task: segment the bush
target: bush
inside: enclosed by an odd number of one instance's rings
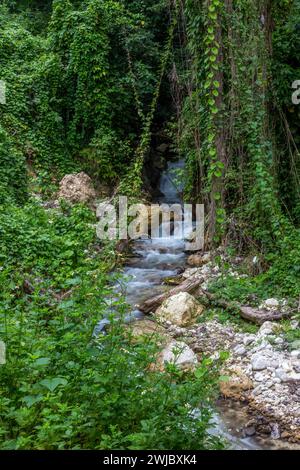
[[[212,411],[211,406],[218,374],[217,368],[207,361],[203,362],[194,373],[184,374],[170,366],[166,373],[150,372],[149,367],[156,355],[157,347],[152,341],[134,345],[124,333],[122,324],[115,322],[109,334],[93,340],[93,330],[98,321],[108,312],[111,304],[121,318],[128,310],[123,300],[113,301],[112,278],[107,272],[113,261],[110,246],[96,250],[94,215],[86,208],[79,206],[58,211],[46,211],[34,202],[22,208],[9,207],[0,213],[1,256],[0,281],[2,289],[0,295],[0,336],[7,346],[7,364],[0,366],[0,421],[1,449],[209,449],[220,445],[217,439],[207,434]],[[191,412],[199,409],[197,414]]]

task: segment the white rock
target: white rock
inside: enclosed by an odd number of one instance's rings
[[[267,380],[265,383],[265,387],[269,389],[273,387],[274,385],[274,384],[273,380]]]
[[[251,344],[255,341],[256,337],[255,335],[249,335],[244,337],[243,342],[245,346],[249,346]]]
[[[252,366],[252,369],[255,371],[260,371],[268,368],[268,360],[264,356],[258,355],[254,355],[251,362]]]
[[[282,345],[284,342],[283,338],[279,337],[277,337],[274,341],[275,344],[278,345]]]
[[[293,330],[297,330],[299,327],[299,321],[297,320],[292,320],[290,324],[291,329]]]
[[[300,354],[300,350],[295,350],[291,352],[291,357],[295,358],[299,358]]]
[[[253,390],[252,394],[255,396],[261,395],[263,392],[263,387],[260,385],[258,386]]]
[[[251,362],[253,371],[259,371],[267,369],[267,368],[274,369],[278,367],[278,360],[273,356],[268,356],[265,354],[255,354],[252,358]]]
[[[243,345],[239,345],[237,346],[233,349],[233,353],[238,356],[242,356],[246,354],[246,349]]]
[[[186,344],[182,342],[172,341],[169,345],[165,347],[163,351],[161,352],[160,361],[163,364],[167,363],[171,363],[176,365],[181,368],[188,368],[196,365],[198,361],[197,357],[193,351]]]
[[[283,382],[296,381],[300,381],[300,374],[298,373],[287,371],[282,368],[278,368],[275,373],[276,373],[277,378],[278,378]]]
[[[279,308],[279,301],[277,299],[273,298],[269,299],[267,299],[264,303],[267,309],[275,310]]]
[[[265,380],[269,377],[265,374],[260,372],[254,374],[254,380],[257,382],[262,382],[267,381]]]
[[[196,322],[197,317],[201,315],[204,311],[204,307],[191,295],[185,292],[182,292],[165,300],[161,306],[156,310],[155,316],[159,321],[164,322],[169,321],[174,324],[178,326],[188,326]]]
[[[273,334],[275,329],[276,329],[277,325],[278,324],[267,321],[261,327],[258,333],[259,336],[262,337],[268,336]]]

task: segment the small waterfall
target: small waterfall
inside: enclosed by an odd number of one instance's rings
[[[133,257],[124,268],[124,273],[128,278],[126,293],[127,302],[133,307],[150,297],[163,292],[164,288],[163,283],[165,279],[176,275],[184,267],[186,259],[186,255],[184,251],[184,240],[176,238],[172,235],[167,237],[162,236],[152,239],[137,240],[134,244],[133,253]],[[181,199],[182,185],[178,182],[177,171],[184,168],[184,161],[169,162],[167,169],[163,173],[160,180],[159,188],[162,195],[157,202],[161,204],[168,204],[181,203]],[[164,228],[162,224],[160,226],[160,234],[164,234]]]

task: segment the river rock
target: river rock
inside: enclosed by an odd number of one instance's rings
[[[272,299],[267,299],[264,303],[265,307],[270,310],[278,310],[279,306],[279,301],[277,299],[271,298]]]
[[[266,321],[261,327],[258,333],[259,336],[262,337],[272,335],[274,332],[278,327],[279,326],[275,323],[271,323],[273,322]]]
[[[221,381],[220,384],[220,390],[222,395],[226,398],[239,399],[242,397],[243,393],[248,391],[253,388],[253,383],[250,378],[246,375],[242,369],[236,367],[231,369],[224,372],[225,377],[227,377],[227,380]]]
[[[164,344],[172,339],[168,334],[166,330],[160,325],[152,321],[147,319],[143,319],[135,322],[127,326],[126,328],[133,343],[136,343],[142,341],[146,338],[151,339],[155,339],[158,344]]]
[[[181,292],[165,300],[161,306],[157,310],[155,314],[156,319],[163,323],[168,321],[178,326],[183,327],[191,325],[196,322],[197,317],[201,315],[204,311],[204,307],[190,294],[185,292]]]
[[[96,193],[93,187],[92,180],[88,175],[83,172],[75,174],[69,174],[64,176],[60,183],[57,198],[66,200],[72,203],[84,203],[89,202],[96,198]]]
[[[157,370],[164,371],[166,364],[173,364],[177,366],[183,370],[193,370],[198,362],[197,357],[190,347],[183,342],[176,341],[174,340],[169,343],[159,354],[157,358],[156,364],[153,365],[152,370]]]
[[[278,361],[275,357],[258,353],[253,355],[251,362],[253,372],[254,371],[260,371],[264,370],[268,368],[274,369],[278,367]]]
[[[211,261],[211,257],[210,253],[204,253],[206,254],[199,253],[195,253],[197,254],[190,255],[187,261],[187,262],[190,266],[199,267],[200,267],[206,264]]]

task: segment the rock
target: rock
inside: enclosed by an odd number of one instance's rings
[[[228,377],[228,380],[220,382],[220,389],[221,393],[225,398],[240,399],[244,392],[247,392],[253,388],[253,383],[249,377],[244,373],[242,369],[236,367],[229,370],[224,371],[224,375]]]
[[[281,435],[280,431],[280,427],[279,427],[278,423],[270,423],[271,431],[271,435],[272,439],[276,440],[280,439]]]
[[[254,426],[249,426],[251,427],[246,427],[244,430],[244,435],[247,437],[252,437],[256,434],[256,430]]]
[[[255,372],[254,379],[257,382],[265,382],[267,378],[268,377],[264,374],[260,372],[256,373]]]
[[[277,299],[271,298],[272,299],[267,299],[264,303],[266,308],[272,310],[277,310],[279,307],[279,301]]]
[[[204,310],[204,306],[197,302],[195,298],[191,295],[185,292],[181,292],[165,300],[161,306],[157,310],[155,314],[157,320],[164,323],[168,321],[178,326],[183,327],[191,325],[196,322],[197,317],[201,315]]]
[[[247,352],[246,348],[242,345],[240,345],[236,346],[233,350],[233,353],[238,356],[242,356],[246,354]]]
[[[210,262],[211,261],[211,257],[210,253],[200,254],[202,253],[195,253],[197,254],[190,255],[187,261],[187,262],[190,266],[199,267],[200,267]]]
[[[272,335],[278,326],[276,323],[273,323],[268,321],[264,323],[263,324],[258,333],[259,336],[262,337]]]
[[[296,373],[300,373],[300,364],[299,363],[295,363],[294,365],[293,363],[293,369],[294,369]]]
[[[126,326],[131,340],[135,343],[142,341],[146,338],[145,337],[149,339],[152,338],[156,340],[158,344],[164,344],[170,341],[171,337],[167,333],[167,332],[163,327],[152,321],[147,319],[136,321],[130,325]]]
[[[283,338],[279,337],[277,337],[274,341],[274,342],[276,345],[280,345],[284,344],[284,342]]]
[[[300,350],[293,350],[291,353],[291,357],[295,358],[299,358],[300,356]]]
[[[260,371],[264,370],[268,368],[272,368],[274,369],[278,367],[278,362],[276,358],[274,357],[265,355],[258,353],[259,354],[254,354],[251,361],[253,371]]]
[[[288,370],[282,367],[281,368],[277,368],[275,372],[275,376],[280,379],[280,381],[285,383],[290,382],[299,382],[300,380],[300,374],[298,373],[293,372],[292,370]]]
[[[57,194],[58,199],[64,199],[72,203],[84,203],[92,201],[96,197],[96,193],[93,187],[91,178],[83,172],[76,174],[68,174],[62,179],[60,183],[58,195]]]
[[[300,350],[300,340],[296,340],[292,342],[289,347],[290,347],[290,350]]]
[[[185,344],[185,343],[173,340],[169,343],[158,355],[156,364],[153,365],[152,370],[164,371],[166,364],[173,364],[177,366],[183,370],[193,370],[198,362],[197,357],[190,347]]]
[[[248,335],[243,338],[243,343],[245,346],[249,346],[251,344],[256,340],[256,336],[254,335]]]
[[[287,379],[287,374],[285,370],[281,368],[279,368],[275,370],[275,375],[277,378],[278,379],[282,382],[287,382],[288,378]]]
[[[299,327],[299,321],[297,320],[292,320],[290,324],[290,328],[293,330],[297,330]]]

